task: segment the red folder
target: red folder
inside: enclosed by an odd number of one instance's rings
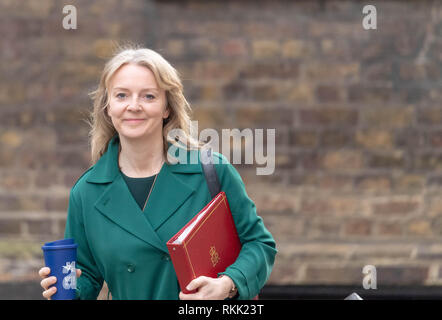
[[[241,249],[241,245],[230,209],[225,193],[221,191],[191,220],[175,235],[166,243],[176,272],[182,293],[194,293],[195,291],[189,291],[184,288],[194,279],[200,276],[204,276],[216,278],[218,273],[223,271],[235,261],[238,256]]]

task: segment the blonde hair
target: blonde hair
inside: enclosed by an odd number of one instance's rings
[[[132,45],[129,47],[119,48],[118,52],[105,64],[97,90],[89,93],[93,100],[93,109],[89,116],[90,119],[89,124],[90,126],[89,137],[91,149],[91,158],[92,164],[96,163],[106,151],[108,144],[111,139],[117,132],[113,125],[111,120],[106,111],[109,104],[109,85],[112,77],[118,69],[127,64],[135,64],[147,67],[153,73],[158,86],[166,91],[167,108],[169,108],[169,117],[163,121],[163,140],[164,154],[167,162],[169,163],[167,155],[168,143],[176,144],[178,142],[190,149],[201,149],[202,143],[192,137],[190,134],[191,107],[183,95],[183,86],[178,71],[158,53],[152,50],[145,48],[139,48]],[[179,130],[174,130],[175,137],[170,137],[169,132],[174,129],[181,129]],[[178,136],[175,132],[179,132]]]

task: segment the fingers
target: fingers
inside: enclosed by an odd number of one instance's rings
[[[51,296],[57,291],[57,288],[55,286],[49,287],[54,284],[55,284],[57,280],[56,277],[52,276],[50,277],[44,278],[40,283],[43,288],[46,290],[42,292],[43,297],[50,300]]]
[[[226,279],[205,277],[203,276],[197,278],[193,280],[187,285],[186,290],[191,291],[197,289],[195,293],[186,294],[182,292],[179,293],[179,300],[220,300],[224,299],[228,296],[228,292],[225,292],[230,290],[230,286],[226,286]]]
[[[179,299],[182,300],[202,300],[203,298],[203,297],[200,292],[186,294],[181,291],[180,291],[179,295]]]
[[[57,278],[54,276],[49,276],[50,272],[50,268],[48,267],[44,267],[39,270],[39,276],[44,279],[39,283],[44,290],[42,294],[44,298],[48,299],[49,300],[51,299],[52,295],[56,293],[57,289],[54,285],[57,281]],[[76,274],[77,278],[80,277],[82,272],[81,269],[76,269]]]
[[[208,282],[209,278],[208,278],[204,276],[201,276],[191,281],[186,287],[187,290],[190,291],[194,290],[200,287]]]
[[[49,300],[51,300],[51,296],[55,294],[57,290],[57,288],[55,287],[51,287],[50,289],[43,291],[42,296],[43,294],[43,297]]]
[[[186,286],[186,290],[191,291],[198,289],[200,289],[204,286],[209,282],[210,278],[203,276],[201,276],[193,280]],[[198,292],[186,294],[182,292],[179,293],[179,299],[182,300],[198,300],[203,299],[203,296],[201,292],[199,292],[200,290],[196,291]]]
[[[47,277],[50,273],[50,268],[48,267],[42,267],[39,271],[39,276],[43,278]]]
[[[48,267],[43,267],[39,270],[39,274],[42,279],[43,277],[43,279],[40,284],[42,288],[43,288],[46,290],[52,285],[55,283],[56,283],[56,276],[48,277],[50,273],[50,268]]]
[[[182,300],[196,300],[195,294],[184,294],[181,290],[179,294],[179,299]]]
[[[43,279],[40,284],[43,289],[48,290],[49,287],[57,282],[57,280],[55,276],[51,276]]]

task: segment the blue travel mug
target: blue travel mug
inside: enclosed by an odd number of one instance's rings
[[[76,272],[77,244],[74,243],[74,239],[63,239],[52,242],[45,243],[42,247],[45,263],[46,266],[50,268],[50,272],[49,276],[54,276],[58,279],[54,285],[57,289],[56,293],[50,298],[54,300],[71,300],[76,298]]]

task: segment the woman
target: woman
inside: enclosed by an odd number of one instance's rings
[[[188,284],[188,290],[198,289],[194,294],[183,294],[180,290],[176,275],[165,243],[211,200],[199,158],[200,143],[190,137],[190,107],[183,95],[181,81],[175,69],[160,54],[148,49],[126,49],[117,54],[106,64],[97,90],[93,93],[94,103],[90,136],[93,165],[81,176],[72,189],[70,195],[65,237],[74,238],[77,244],[77,299],[96,299],[105,280],[114,299],[224,299],[229,298],[250,299],[257,295],[270,275],[276,253],[274,240],[257,214],[255,206],[248,196],[240,176],[233,166],[219,153],[213,153],[215,165],[222,189],[226,193],[241,243],[242,248],[237,260],[216,278],[198,277]],[[168,153],[171,145],[177,145],[177,141],[186,144],[186,155],[190,158],[197,153],[198,163],[171,163],[175,155]],[[48,299],[55,293],[56,287],[49,287],[57,281],[54,277],[48,277],[50,269],[44,266],[39,272],[42,278],[43,296]],[[181,136],[170,136],[171,131],[182,132]]]

